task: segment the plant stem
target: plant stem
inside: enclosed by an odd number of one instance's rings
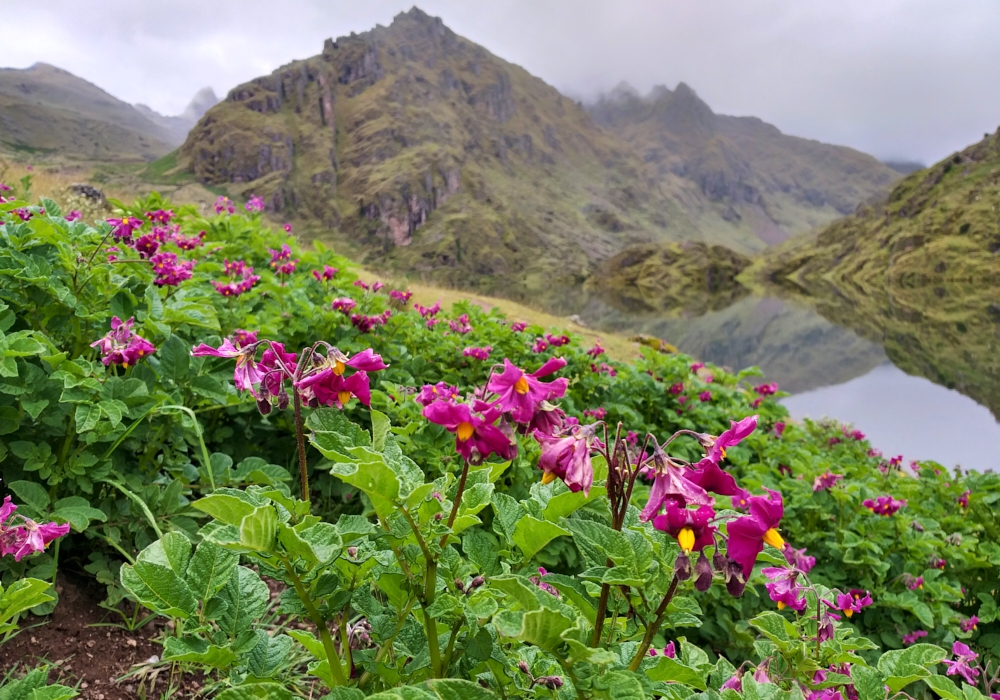
[[[425,574],[425,587],[423,597],[421,602],[429,651],[431,660],[431,676],[438,679],[442,676],[440,652],[436,621],[428,612],[427,608],[434,602],[437,573],[437,562],[428,562]]]
[[[301,581],[290,564],[287,558],[281,557],[282,562],[289,577],[292,581],[297,594],[305,607],[311,620],[318,629],[335,683],[344,686],[348,683],[338,655],[330,632]]]
[[[610,584],[602,584],[595,621],[595,626],[590,646],[595,648],[599,646],[602,635],[608,604],[610,589]],[[614,564],[609,558],[606,562],[606,567],[610,567]]]
[[[469,469],[469,465],[468,461],[463,459],[463,466],[456,494],[454,498],[452,508],[447,523],[447,528],[451,529],[456,518],[461,501],[463,495]],[[447,533],[441,537],[440,546],[442,550],[447,543],[447,540],[450,533]]]
[[[675,594],[679,581],[678,577],[675,575],[669,587],[655,613],[655,617],[652,623],[647,629],[637,651],[630,664],[629,670],[634,672],[637,671],[663,621],[668,606]]]
[[[384,640],[375,656],[374,661],[376,668],[378,664],[391,649],[393,641],[401,630],[416,599],[411,597],[406,607],[400,616],[396,627],[390,637]],[[373,675],[366,670],[362,675],[358,683],[358,688],[364,688],[371,679]]]
[[[301,409],[301,401],[300,394],[293,385],[293,391],[294,411],[298,452],[298,456],[300,471],[300,477],[302,493],[302,499],[308,501],[310,500],[306,455],[304,437],[304,428]]]

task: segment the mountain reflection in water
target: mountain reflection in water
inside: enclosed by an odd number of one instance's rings
[[[901,454],[907,459],[934,460],[948,467],[958,465],[979,470],[1000,466],[994,446],[1000,442],[1000,425],[987,407],[944,385],[950,383],[979,398],[992,396],[990,380],[975,386],[968,371],[982,363],[967,361],[974,353],[970,347],[953,348],[954,355],[966,360],[957,379],[941,370],[942,347],[929,352],[924,342],[940,345],[943,334],[928,326],[923,333],[849,320],[846,312],[824,314],[859,329],[870,338],[884,339],[889,356],[881,343],[861,337],[855,331],[829,321],[811,308],[777,299],[747,296],[725,308],[697,315],[629,307],[591,294],[578,314],[590,327],[625,334],[646,334],[661,338],[694,357],[733,369],[755,365],[792,396],[783,400],[794,418],[835,418],[866,432],[873,446],[890,456]],[[897,369],[893,362],[908,370],[927,374],[939,383]],[[980,368],[983,380],[995,375],[992,366]]]

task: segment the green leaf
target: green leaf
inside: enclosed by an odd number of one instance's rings
[[[283,684],[266,682],[264,683],[246,683],[234,687],[230,687],[214,696],[214,700],[293,700],[294,696]]]
[[[946,700],[964,700],[964,697],[960,689],[956,686],[954,682],[944,676],[936,675],[931,675],[923,680],[933,691]]]
[[[393,512],[392,503],[398,499],[401,485],[398,476],[385,462],[382,456],[369,450],[364,460],[360,464],[340,462],[334,464],[331,470],[332,475],[365,492],[372,501],[377,512],[385,518]],[[331,457],[321,447],[317,448],[327,456]],[[355,452],[366,448],[355,448]]]
[[[435,695],[442,700],[500,700],[498,696],[490,690],[471,681],[460,679],[434,679],[426,682]]]
[[[882,655],[878,662],[878,669],[886,676],[898,676],[909,675],[910,670],[914,667],[924,669],[934,666],[948,656],[946,650],[933,644],[916,644],[904,649],[889,651]]]
[[[390,432],[391,426],[389,419],[385,414],[373,409],[370,412],[372,424],[372,448],[376,451],[381,452],[385,449],[386,439]]]
[[[54,504],[54,509],[50,512],[48,517],[54,520],[70,523],[74,531],[83,533],[89,526],[92,519],[103,522],[107,520],[107,515],[101,510],[91,507],[87,500],[78,496],[73,496],[61,499]]]
[[[292,638],[285,634],[269,635],[263,630],[256,630],[258,642],[248,654],[246,662],[248,670],[255,676],[259,678],[264,678],[272,676],[278,668],[284,662],[293,643]]]
[[[886,696],[884,677],[876,670],[858,663],[854,663],[851,669],[851,676],[859,696],[858,700],[883,700]]]
[[[237,496],[226,493],[216,493],[194,501],[193,507],[228,525],[240,526],[244,518],[254,512],[256,506]]]
[[[228,583],[232,576],[239,561],[239,554],[221,547],[209,541],[202,541],[198,546],[188,566],[187,573],[187,584],[199,601],[208,601]]]
[[[507,637],[515,638],[553,652],[564,642],[561,636],[563,632],[574,626],[575,622],[557,611],[546,608],[540,608],[536,610],[524,611],[515,611],[505,610],[498,613],[493,617],[494,624],[498,632]]]
[[[245,567],[238,565],[227,583],[216,596],[227,604],[226,610],[218,621],[220,629],[233,639],[249,628],[265,611],[269,600],[269,589],[256,573]]]
[[[102,414],[100,407],[94,404],[81,404],[76,407],[75,414],[76,432],[81,433],[87,432],[95,428],[100,419]]]
[[[189,371],[190,357],[190,348],[179,336],[171,335],[159,348],[157,354],[159,361],[162,377],[178,384],[187,377]]]
[[[620,670],[614,670],[597,677],[594,682],[594,687],[599,691],[603,691],[610,700],[645,700],[648,696],[639,678],[630,671]]]
[[[311,633],[307,631],[290,629],[287,634],[300,643],[318,660],[327,660],[326,652],[322,642]]]
[[[778,613],[771,611],[767,611],[749,620],[749,624],[756,628],[766,637],[779,646],[780,649],[787,649],[789,644],[798,640],[798,634],[794,626]]]
[[[550,542],[557,537],[570,534],[570,531],[556,524],[530,516],[523,516],[516,524],[511,541],[520,548],[526,560],[533,557]]]
[[[265,505],[257,508],[251,513],[244,517],[239,526],[240,538],[242,544],[248,548],[257,551],[268,552],[274,549],[278,520],[277,514],[273,506]]]
[[[634,558],[634,553],[627,537],[624,533],[614,530],[610,527],[599,522],[586,520],[565,520],[564,524],[572,531],[575,543],[598,563],[603,564],[606,558],[610,558],[616,565],[631,565]]]
[[[656,665],[646,671],[647,676],[654,681],[669,681],[684,684],[703,691],[707,688],[707,679],[695,669],[679,662],[675,659],[664,656],[660,658]]]
[[[165,639],[163,660],[191,662],[218,669],[227,669],[236,661],[237,657],[233,651],[226,647],[211,645],[208,641],[193,637],[187,637],[179,638],[170,636]]]
[[[123,565],[120,573],[122,585],[143,605],[157,612],[173,617],[187,618],[197,610],[197,600],[182,579],[168,566],[148,561],[138,561],[133,565]]]
[[[44,515],[48,510],[50,503],[50,499],[48,494],[42,486],[34,482],[24,481],[20,480],[11,482],[7,485],[10,489],[21,502],[31,507],[34,511],[40,515]]]
[[[542,513],[545,519],[557,523],[561,517],[566,517],[588,503],[604,497],[606,493],[605,487],[592,487],[588,496],[581,491],[573,492],[568,490],[550,498]]]
[[[206,375],[202,375],[194,378],[189,382],[189,386],[194,393],[214,401],[221,404],[227,404],[229,400],[229,393],[226,385],[215,377]]]
[[[191,542],[186,536],[178,532],[168,532],[159,540],[150,545],[139,554],[137,558],[139,562],[147,562],[167,567],[180,577],[184,577],[191,554]]]
[[[0,586],[0,628],[2,628],[17,615],[43,603],[55,600],[55,598],[47,592],[50,586],[48,582],[32,578],[23,578],[15,581],[5,591]]]

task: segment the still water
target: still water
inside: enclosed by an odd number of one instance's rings
[[[1000,426],[990,409],[960,392],[898,368],[887,355],[882,343],[862,338],[854,331],[831,322],[811,308],[797,306],[772,298],[743,297],[723,309],[695,314],[676,314],[622,307],[595,294],[578,313],[590,327],[627,334],[644,333],[668,340],[683,352],[728,368],[761,367],[768,381],[774,381],[793,395],[782,400],[794,418],[835,418],[865,432],[872,445],[888,456],[903,455],[905,460],[934,460],[948,467],[959,465],[967,469],[1000,469]],[[933,367],[940,356],[970,354],[965,347],[946,348],[928,358],[925,346],[900,346],[898,336],[890,346],[898,364],[946,381]],[[989,397],[988,384],[973,377],[961,385],[968,394]],[[983,368],[984,379],[994,369]],[[931,336],[929,329],[914,336]]]

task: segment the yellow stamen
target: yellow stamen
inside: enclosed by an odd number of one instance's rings
[[[778,610],[783,610],[786,606],[785,602],[779,601],[778,600],[777,605]]]
[[[692,550],[695,543],[695,532],[690,528],[686,527],[681,529],[677,536],[678,542],[682,550],[686,553],[690,553]]]
[[[553,482],[557,477],[554,472],[544,471],[543,475],[541,480],[542,484],[547,484]]]
[[[843,611],[847,618],[853,617],[852,616],[854,612],[853,609],[847,609]]]
[[[332,368],[333,373],[338,376],[340,376],[344,374],[346,366],[342,361],[336,360]]]
[[[128,366],[128,362],[123,362],[123,368],[127,369],[129,365]]]
[[[339,391],[338,394],[338,400],[342,405],[346,405],[352,397],[351,392],[347,391]]]
[[[527,380],[523,375],[514,383],[514,388],[516,392],[522,395],[526,394],[529,390],[529,385]]]
[[[775,528],[771,528],[764,533],[763,540],[766,543],[778,549],[784,549],[785,543],[781,536]]]
[[[459,440],[461,441],[465,441],[471,438],[474,432],[474,426],[468,422],[462,422],[458,424],[456,433]]]
[[[721,451],[721,457],[724,458],[726,457],[726,450],[727,449],[723,448],[719,451]]]

